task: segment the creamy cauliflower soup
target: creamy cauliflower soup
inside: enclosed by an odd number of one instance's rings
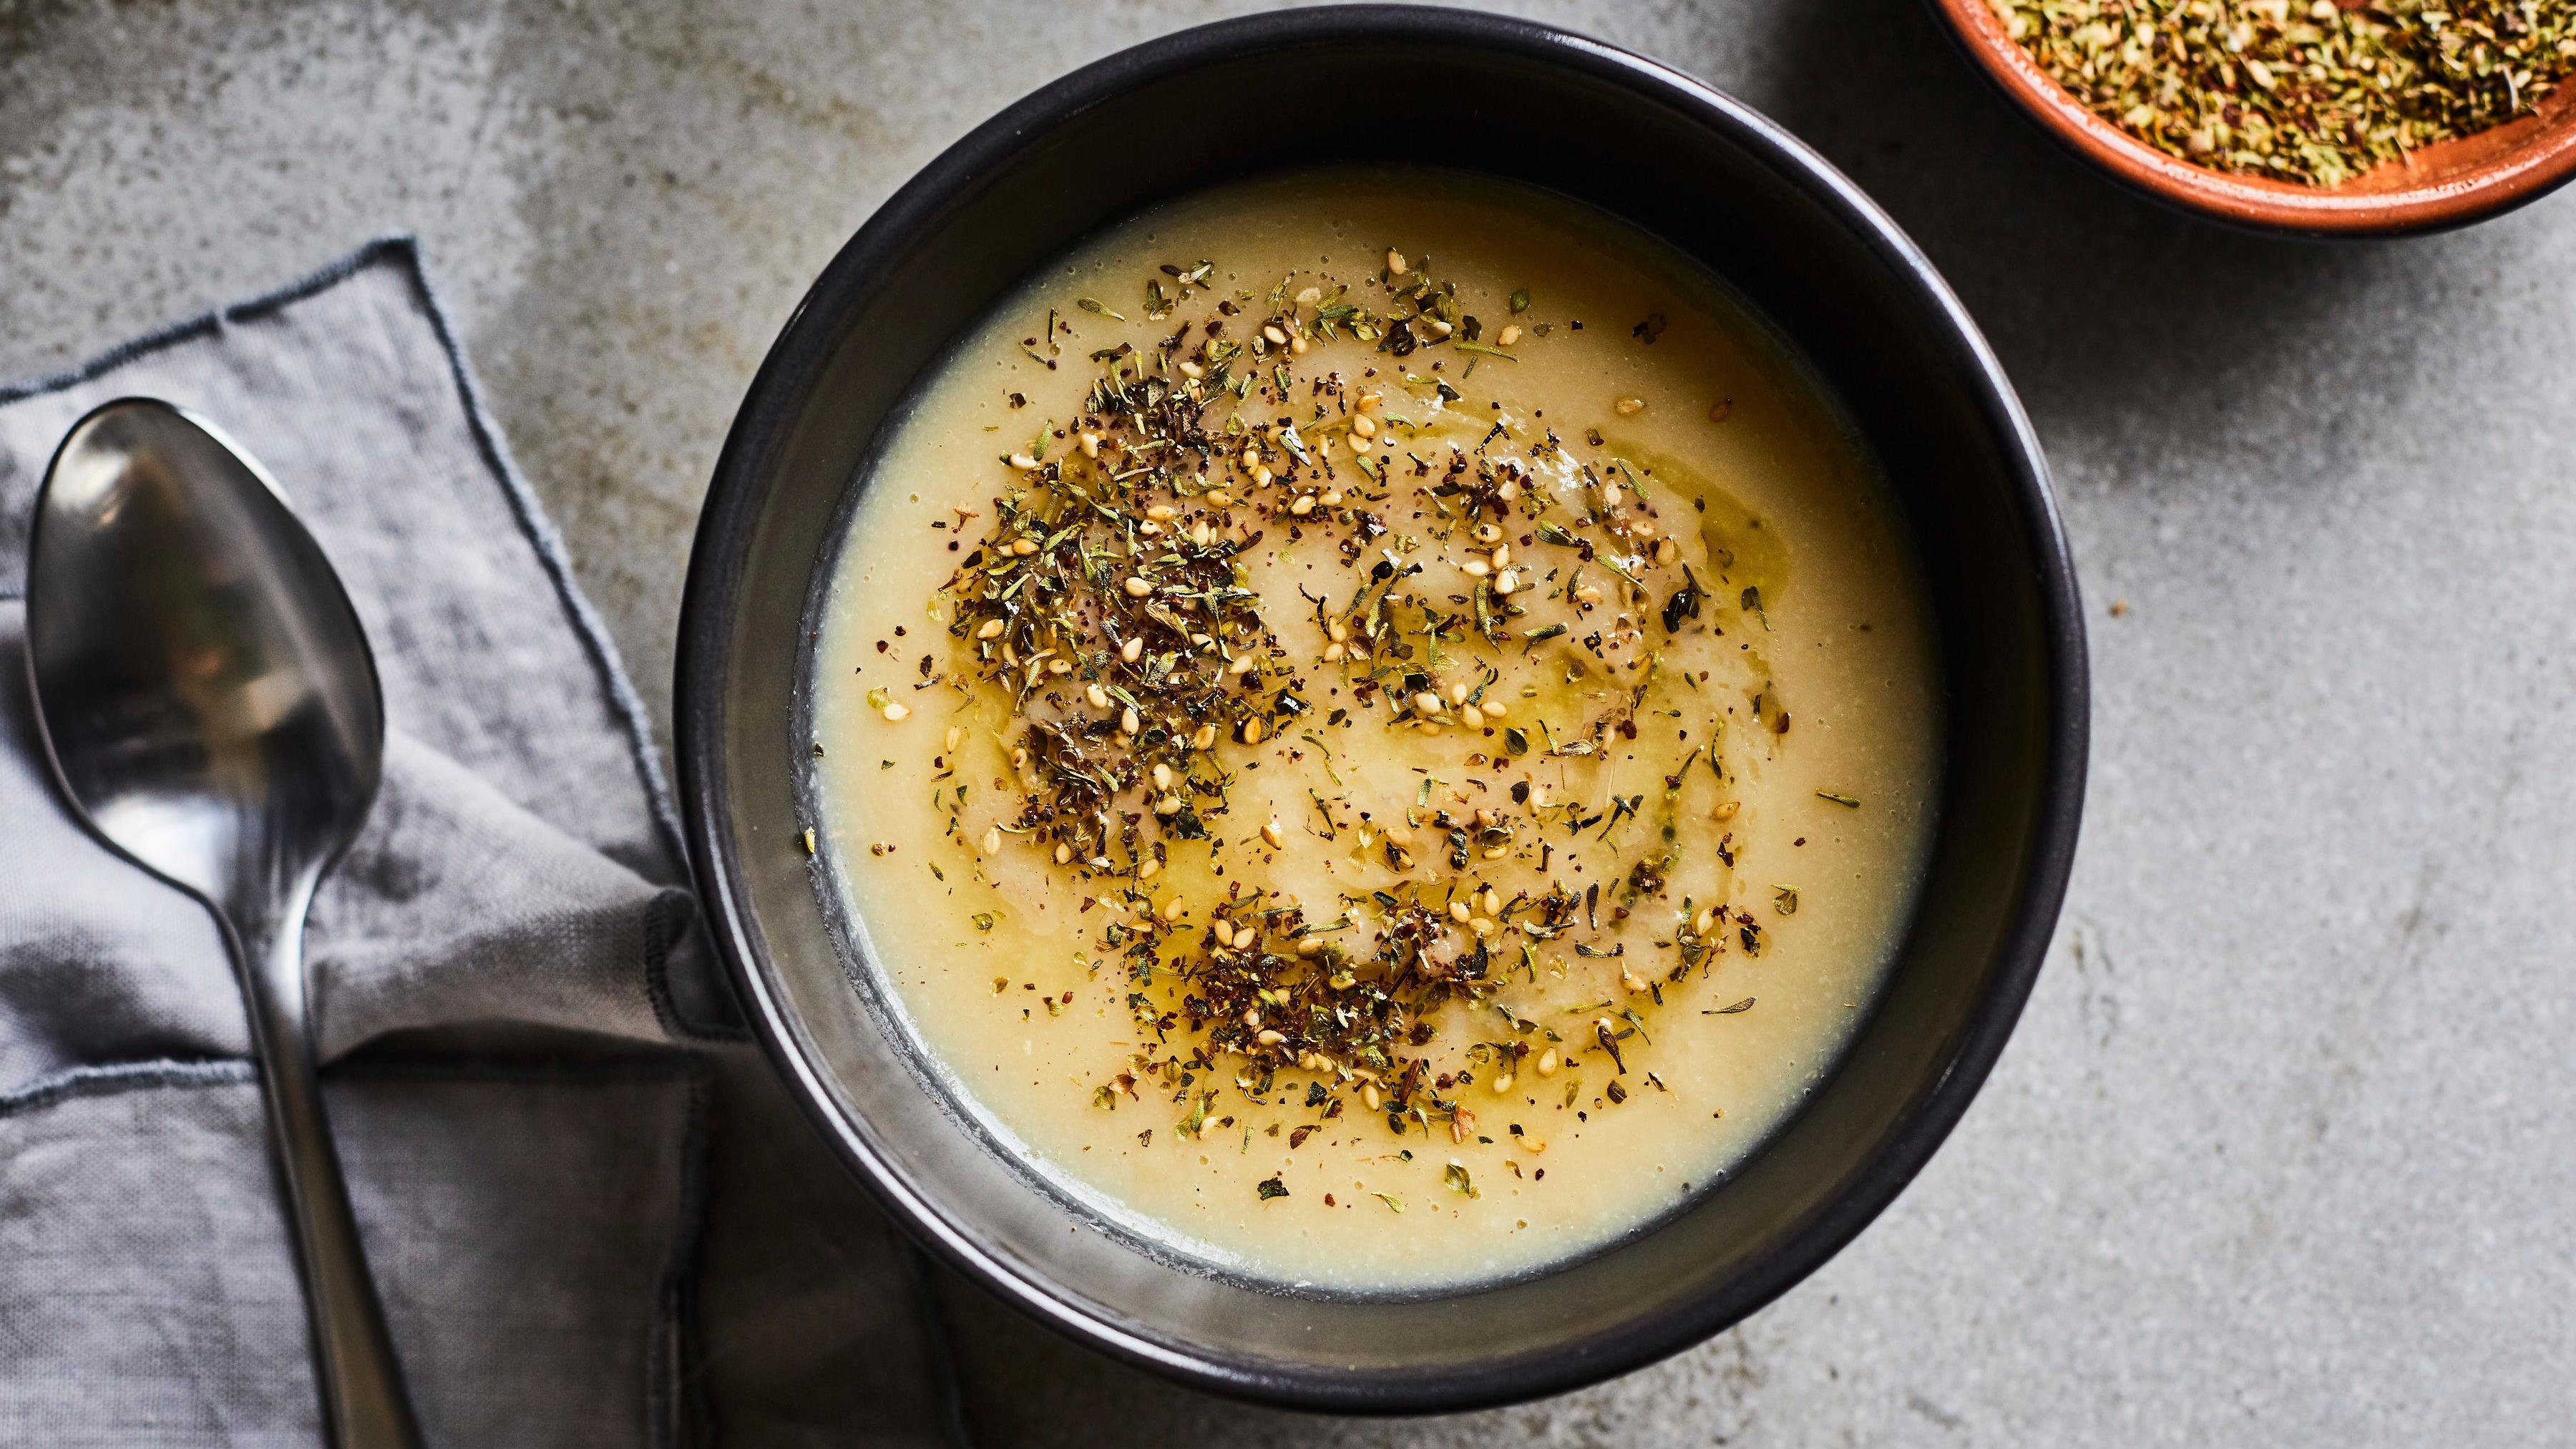
[[[1717,281],[1654,238],[1547,194],[1447,172],[1302,173],[1196,195],[1113,228],[1012,294],[923,379],[871,467],[829,579],[811,670],[816,854],[887,997],[962,1110],[1056,1189],[1176,1253],[1261,1279],[1337,1290],[1422,1291],[1535,1270],[1634,1232],[1721,1179],[1815,1088],[1879,991],[1916,892],[1937,793],[1938,684],[1919,577],[1875,469],[1816,382]]]

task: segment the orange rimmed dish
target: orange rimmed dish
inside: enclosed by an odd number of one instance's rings
[[[2159,201],[2217,221],[2251,229],[2320,237],[2390,236],[2450,229],[2482,221],[2544,196],[2576,175],[2576,83],[2556,88],[2526,117],[2416,151],[2405,161],[2382,164],[2341,185],[2321,188],[2204,167],[2156,149],[2072,96],[2010,34],[1988,0],[1928,0],[1982,71],[2057,141],[2116,180]]]

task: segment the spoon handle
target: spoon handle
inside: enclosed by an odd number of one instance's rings
[[[355,1224],[320,1094],[302,955],[303,926],[313,887],[307,882],[270,921],[226,922],[228,940],[240,969],[263,1078],[272,1142],[292,1226],[316,1344],[316,1366],[328,1441],[336,1449],[417,1449],[421,1442]]]

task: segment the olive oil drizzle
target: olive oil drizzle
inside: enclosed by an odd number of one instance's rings
[[[1701,692],[1708,675],[1663,668],[1662,642],[1687,631],[1766,630],[1761,589],[1777,598],[1787,559],[1756,518],[1694,480],[1708,563],[1685,566],[1648,489],[1679,465],[1629,450],[1583,462],[1535,419],[1470,417],[1452,382],[1550,332],[1523,288],[1491,335],[1451,283],[1394,252],[1362,282],[1227,293],[1209,262],[1165,265],[1141,289],[1150,339],[1096,349],[1080,416],[999,458],[1010,478],[986,529],[938,593],[953,642],[948,669],[924,655],[919,688],[946,685],[1014,720],[1004,812],[973,837],[968,787],[940,775],[951,831],[987,855],[1036,848],[1104,914],[1096,946],[1127,977],[1127,1008],[1154,1043],[1093,1092],[1103,1109],[1164,1093],[1183,1142],[1235,1125],[1223,1093],[1312,1113],[1290,1145],[1355,1107],[1390,1130],[1483,1140],[1464,1090],[1480,1078],[1496,1093],[1599,1054],[1618,1103],[1653,1010],[1731,948],[1758,955],[1767,925],[1720,902],[1669,901],[1681,782],[1700,761],[1723,782],[1724,717]],[[1557,802],[1525,778],[1484,806],[1426,773],[1403,820],[1374,820],[1315,793],[1312,838],[1372,853],[1397,879],[1317,909],[1233,878],[1220,900],[1193,905],[1156,882],[1181,845],[1270,853],[1311,846],[1307,826],[1237,818],[1234,788],[1264,750],[1312,747],[1340,783],[1323,730],[1374,727],[1491,739],[1470,767],[1600,754],[1636,738],[1649,700],[1706,732],[1665,778],[1663,795]],[[1585,1004],[1573,1030],[1518,1016],[1498,998],[1507,981],[1538,978],[1531,942],[1618,964],[1623,1000]],[[1306,593],[1286,612],[1247,585],[1243,561],[1273,533],[1328,542],[1355,583],[1341,599]],[[1614,882],[1499,893],[1480,874],[1488,861],[1549,862],[1562,840],[1620,843],[1624,831],[1648,841]],[[1572,726],[1514,715],[1512,693],[1626,674],[1604,707]],[[1497,1020],[1449,1072],[1429,1052],[1439,1011],[1462,1000]],[[1777,749],[1788,718],[1763,667],[1751,702],[1761,749]],[[1305,362],[1319,345],[1350,339],[1373,349],[1358,380]],[[1075,325],[1054,311],[1022,351],[1055,369]],[[1561,502],[1538,479],[1542,464],[1570,467],[1582,486]],[[1717,856],[1735,865],[1730,800],[1716,807]],[[1525,623],[1542,596],[1580,622]],[[1465,592],[1429,588],[1425,571],[1454,567]],[[1081,311],[1125,323],[1116,304],[1084,296]],[[880,690],[869,699],[893,721],[910,711]],[[1644,346],[1663,331],[1660,313],[1631,331]],[[1645,929],[1647,902],[1665,902],[1662,928]]]

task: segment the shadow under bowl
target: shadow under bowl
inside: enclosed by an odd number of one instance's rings
[[[1638,1367],[1732,1325],[1824,1262],[1896,1196],[1955,1124],[2007,1040],[2051,938],[2076,838],[2087,742],[2086,660],[2077,593],[2040,450],[1998,365],[1947,287],[1879,209],[1805,147],[1744,106],[1654,62],[1532,23],[1453,11],[1356,7],[1279,13],[1186,31],[1087,66],[1014,105],[929,164],[847,243],[788,322],[745,399],[714,473],[689,570],[675,688],[683,805],[707,917],[757,1034],[818,1129],[897,1221],[971,1280],[1076,1340],[1208,1390],[1310,1409],[1361,1412],[1455,1411],[1558,1392]],[[936,1091],[837,921],[836,893],[799,845],[810,797],[805,675],[821,577],[889,419],[948,347],[999,297],[1094,233],[1174,195],[1280,168],[1383,160],[1394,154],[1540,185],[1623,216],[1700,261],[1737,288],[1822,376],[1881,461],[1922,562],[1941,653],[1946,769],[1927,877],[1888,986],[1837,1066],[1757,1153],[1656,1226],[1554,1272],[1405,1299],[1298,1294],[1176,1264],[1042,1189]],[[1253,124],[1242,102],[1257,94],[1292,104],[1281,124]]]
[[[2158,150],[2074,98],[2015,40],[1987,0],[1926,0],[1977,68],[2049,137],[2117,182],[2171,207],[2244,229],[2318,238],[2384,237],[2451,229],[2490,219],[2546,195],[2576,175],[2576,84],[2562,85],[2541,100],[2529,116],[2414,152],[2406,161],[2382,164],[2337,187],[2318,187],[2207,168]]]

